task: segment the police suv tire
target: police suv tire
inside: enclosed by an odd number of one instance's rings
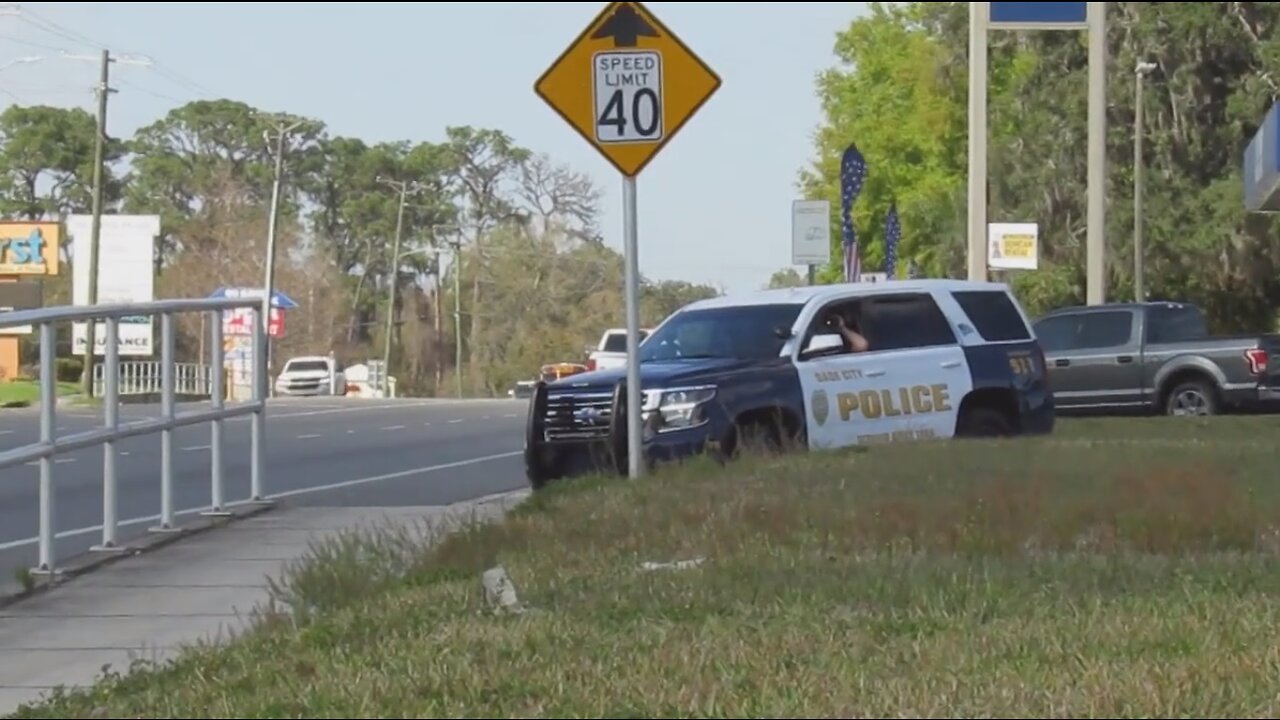
[[[610,456],[613,460],[615,474],[625,476],[629,474],[628,440],[627,432],[626,386],[625,381],[620,381],[615,385],[611,402],[611,409],[609,435],[609,444]]]
[[[958,422],[956,435],[963,438],[1006,437],[1015,433],[1012,423],[1005,413],[995,408],[981,405],[977,405],[964,408]]]
[[[783,445],[780,428],[772,424],[759,419],[734,423],[727,458],[734,458],[741,457],[744,450],[763,450],[765,455],[773,455],[780,454],[783,449]]]
[[[1207,381],[1198,379],[1179,383],[1170,391],[1165,400],[1164,414],[1168,416],[1174,416],[1175,405],[1181,395],[1187,394],[1198,399],[1204,410],[1203,414],[1207,416],[1219,415],[1219,405],[1216,387]]]
[[[546,407],[546,386],[541,381],[536,384],[531,397],[526,426],[526,433],[524,453],[526,476],[533,490],[537,491],[545,487],[552,479],[547,469],[542,446]]]

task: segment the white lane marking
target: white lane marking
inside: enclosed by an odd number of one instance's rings
[[[397,403],[396,404],[330,408],[285,412],[271,412],[272,405],[268,404],[268,419],[307,417],[358,412],[387,411],[395,411],[401,409],[406,409],[430,407],[438,407],[446,405],[459,405],[471,403],[492,402],[511,402],[507,400],[496,399],[492,400],[478,400],[461,401],[433,400]],[[242,416],[233,420],[244,421],[250,420],[250,416]]]
[[[131,454],[130,451],[124,450],[120,450],[118,454],[121,456],[128,456]]]
[[[481,417],[481,420],[486,420],[486,421],[490,419],[490,416],[486,415],[485,415]]]
[[[458,424],[463,422],[465,420],[461,419],[455,419],[448,421],[450,425],[451,424]]]
[[[391,426],[386,426],[380,429],[383,431],[390,431],[401,430],[405,429],[405,425],[395,425]]]
[[[12,434],[16,431],[13,430],[0,430],[0,436]]]
[[[200,445],[198,446],[190,446],[182,448],[182,451],[187,452],[191,452],[206,451],[211,449],[211,445]]]
[[[348,436],[349,435],[355,434],[356,431],[353,429],[348,429],[347,432]]]
[[[322,437],[320,434],[302,434],[297,436],[297,439],[301,440],[306,439],[314,439]]]
[[[267,499],[279,499],[335,490],[415,476],[514,457],[522,455],[524,451],[514,451],[442,464],[417,468],[380,475],[367,477],[320,486],[304,488],[268,495]],[[55,540],[102,532],[102,525],[96,525],[55,533]],[[39,537],[0,543],[0,552],[39,543]],[[118,527],[123,527],[156,522],[161,518],[158,514],[146,517],[126,519],[118,522]],[[209,506],[176,511],[177,516],[194,514],[210,510]],[[249,503],[246,502],[227,503],[233,507]]]
[[[514,413],[509,413],[511,414],[506,414],[505,413],[504,418],[516,418],[519,416],[518,415]]]

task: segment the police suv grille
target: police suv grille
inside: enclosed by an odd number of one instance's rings
[[[607,438],[609,430],[612,400],[612,393],[592,393],[588,394],[548,396],[545,420],[545,438],[549,441],[592,440]]]

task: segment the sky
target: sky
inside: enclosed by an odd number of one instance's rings
[[[296,113],[324,120],[332,134],[360,137],[366,141],[442,141],[446,125],[469,125],[502,129],[523,146],[590,174],[603,191],[601,226],[606,243],[622,253],[621,175],[532,91],[535,81],[605,4],[601,3],[97,3],[21,3],[16,15],[0,15],[0,109],[13,103],[79,106],[93,112],[98,53],[105,47],[126,61],[113,64],[108,133],[125,137],[177,106],[196,99],[233,98],[264,110]],[[640,272],[647,278],[705,282],[729,293],[763,288],[774,271],[790,266],[790,213],[799,171],[813,160],[813,133],[822,119],[815,91],[815,74],[833,65],[835,34],[865,12],[865,3],[750,3],[727,10],[712,3],[652,2],[646,6],[721,76],[724,85],[638,177],[637,193]],[[151,66],[128,63],[128,54],[147,56]]]

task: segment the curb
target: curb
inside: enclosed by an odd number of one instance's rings
[[[88,552],[68,558],[59,568],[53,576],[37,576],[33,587],[16,591],[0,590],[0,609],[42,594],[67,583],[81,576],[124,559],[154,551],[190,537],[230,525],[236,521],[262,514],[276,507],[277,503],[269,500],[263,503],[245,503],[225,508],[231,514],[225,517],[205,518],[199,516],[188,525],[169,532],[145,534],[122,543],[121,550],[114,552]]]
[[[40,595],[82,576],[121,560],[154,551],[188,538],[230,525],[237,521],[263,514],[278,506],[278,502],[268,499],[264,503],[247,502],[225,508],[231,514],[227,517],[209,518],[197,517],[190,525],[164,533],[148,533],[125,542],[119,552],[88,552],[73,556],[60,566],[55,576],[38,576],[34,587],[15,591],[0,590],[0,610]],[[504,506],[498,519],[529,498],[531,492],[527,488],[491,494],[442,506],[447,509],[484,506],[496,504]]]

